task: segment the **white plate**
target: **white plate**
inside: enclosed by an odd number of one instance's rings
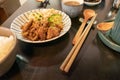
[[[101,0],[99,0],[99,2],[90,2],[84,1],[84,4],[90,6],[94,6],[99,4],[103,1]]]
[[[50,10],[48,9],[34,9],[36,10],[32,10],[24,13],[15,18],[11,24],[11,28],[10,26],[11,29],[16,35],[19,40],[30,43],[43,43],[54,40],[59,38],[69,31],[69,30],[71,26],[71,20],[69,16],[63,12],[58,10],[54,10],[57,11],[58,11],[59,14],[62,14],[63,18],[63,22],[64,26],[62,31],[61,32],[59,36],[46,40],[40,41],[41,40],[37,41],[32,41],[24,38],[21,33],[22,32],[21,27],[23,24],[27,22],[29,18],[28,19],[28,15],[34,12],[45,11],[46,10]]]

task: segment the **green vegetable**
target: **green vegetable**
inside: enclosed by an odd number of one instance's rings
[[[62,15],[60,14],[55,14],[51,15],[48,19],[48,21],[54,24],[58,24],[62,22]]]
[[[33,18],[36,22],[36,20],[39,21],[42,19],[42,15],[38,13],[34,13],[31,15],[35,18]]]

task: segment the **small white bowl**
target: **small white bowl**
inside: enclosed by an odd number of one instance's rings
[[[94,6],[99,4],[103,1],[101,0],[97,1],[99,2],[90,2],[84,1],[84,4],[88,6]]]
[[[62,11],[69,15],[71,18],[75,18],[75,17],[79,16],[83,8],[84,0],[62,0],[61,3]],[[69,4],[69,5],[66,3],[78,3],[76,5],[74,4]]]
[[[12,41],[11,45],[10,45],[9,50],[7,46],[7,49],[4,53],[4,51],[2,52],[1,50],[0,55],[0,77],[4,74],[11,68],[15,61],[16,57],[16,49],[17,39],[14,33],[8,28],[2,27],[0,25],[0,36],[4,37],[2,36],[6,37],[13,36],[10,42],[9,43]],[[6,44],[7,45],[8,47],[8,44]],[[7,43],[8,43],[8,42],[7,41]],[[3,46],[4,46],[4,45],[3,44]],[[5,50],[5,49],[4,48],[4,50]],[[6,53],[6,51],[7,51],[7,52]]]

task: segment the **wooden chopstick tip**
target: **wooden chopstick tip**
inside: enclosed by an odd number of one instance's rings
[[[62,74],[67,74],[69,73],[65,72],[65,70],[61,67],[59,68]]]

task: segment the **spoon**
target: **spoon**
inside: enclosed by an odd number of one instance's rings
[[[95,11],[90,9],[85,9],[83,13],[84,17],[84,19],[81,25],[74,38],[73,39],[72,44],[73,42],[73,46],[77,41],[78,39],[77,38],[81,36],[79,35],[81,35],[86,24],[88,20],[94,16],[95,16]]]
[[[109,30],[113,27],[114,21],[110,22],[102,22],[97,25],[97,29],[103,32],[105,32]]]

